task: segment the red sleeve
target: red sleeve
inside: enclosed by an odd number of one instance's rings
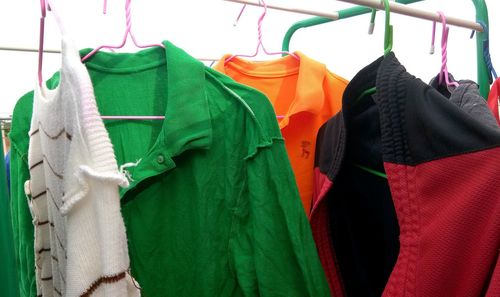
[[[498,78],[494,83],[492,86],[488,99],[488,105],[498,123],[500,126],[500,114],[499,116],[500,110],[499,108],[500,104],[500,78]]]

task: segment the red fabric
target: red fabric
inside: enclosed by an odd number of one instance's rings
[[[465,297],[500,297],[500,188],[498,184],[498,176],[500,172],[500,148],[488,150],[431,161],[414,167],[389,163],[384,163],[400,227],[400,251],[397,262],[384,291],[383,297],[431,297],[442,296]],[[327,207],[325,198],[333,183],[316,168],[315,173],[315,189],[321,189],[314,193],[314,205],[311,215],[311,224],[319,255],[329,281],[333,297],[344,297],[342,282],[336,264],[334,248],[330,239]]]
[[[488,286],[488,290],[486,294],[486,297],[496,297],[500,296],[500,249],[497,254],[497,260],[496,265],[494,269],[493,275],[490,282],[490,285]]]
[[[479,297],[488,292],[488,296],[500,296],[498,258],[500,243],[500,188],[498,182],[498,175],[500,171],[500,148],[488,150],[428,162],[415,167],[386,163],[385,166],[400,227],[400,252],[397,262],[384,291],[383,297],[411,296],[428,297],[443,296],[466,297]]]
[[[315,168],[314,173],[314,179],[313,208],[310,217],[313,235],[318,251],[319,256],[330,286],[331,293],[333,297],[344,297],[344,291],[336,265],[335,253],[334,252],[333,245],[330,239],[328,210],[325,201],[326,195],[333,185],[332,181],[324,174],[320,172],[319,168]]]
[[[499,125],[500,125],[499,104],[500,106],[500,78],[498,78],[493,84],[491,88],[491,90],[488,97],[488,105],[489,107],[492,111]]]
[[[326,175],[321,172],[320,171],[318,167],[314,168],[314,188],[312,202],[312,207],[311,214],[318,207],[320,203],[331,188],[333,184],[333,183],[330,179],[329,180],[327,175]]]

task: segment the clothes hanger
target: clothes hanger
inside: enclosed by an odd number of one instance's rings
[[[384,56],[386,56],[392,51],[393,43],[393,27],[390,23],[390,11],[389,0],[384,0],[385,17],[385,21],[384,44]],[[387,179],[387,175],[385,173],[363,166],[359,164],[354,164],[354,166],[359,168],[362,170],[372,174],[379,177]],[[373,87],[362,92],[361,95],[356,98],[354,104],[356,104],[362,98],[369,95],[376,93],[376,87]],[[371,21],[374,20],[374,13],[372,13]]]
[[[158,46],[164,48],[164,44],[153,44],[141,45],[137,42],[135,37],[131,29],[132,28],[131,17],[131,0],[125,0],[126,25],[126,28],[122,42],[118,45],[102,45],[96,48],[82,58],[82,62],[84,62],[98,51],[104,48],[111,49],[116,49],[123,48],[127,41],[129,36],[132,40],[135,46],[139,48],[145,48]],[[106,12],[107,0],[104,0],[104,12]]]
[[[337,11],[338,17],[324,17],[318,16],[299,21],[295,23],[289,28],[285,34],[282,44],[282,51],[289,51],[290,47],[291,40],[296,31],[302,28],[306,28],[315,26],[331,22],[361,15],[366,14],[372,12],[371,8],[364,6],[357,6]],[[398,0],[394,2],[402,4],[410,4],[425,1],[423,0]]]
[[[135,46],[141,48],[145,48],[157,46],[165,48],[163,44],[156,44],[140,45],[136,40],[134,35],[131,30],[132,26],[131,19],[131,0],[126,0],[125,4],[126,20],[126,29],[124,35],[123,40],[121,44],[116,46],[110,45],[103,45],[96,48],[82,58],[83,63],[98,51],[104,48],[112,50],[122,48],[127,42],[129,35],[132,40]],[[100,116],[104,120],[164,120],[166,116]],[[107,9],[107,0],[104,0],[103,9],[103,13],[106,13]]]
[[[47,8],[48,4],[45,0],[40,0],[41,13],[39,31],[39,39],[38,60],[38,82],[40,87],[42,87],[43,81],[42,72],[43,58],[44,36],[44,29],[46,13]]]
[[[339,16],[337,17],[329,17],[327,18],[319,14],[309,13],[318,16],[294,23],[288,30],[285,35],[282,44],[282,50],[287,52],[290,48],[291,39],[298,29],[314,26],[363,14],[372,12],[372,9],[366,6],[374,7],[367,1],[363,1],[364,6],[360,6],[342,10],[338,12]],[[474,29],[478,32],[476,39],[477,79],[481,95],[486,99],[490,90],[489,86],[491,78],[487,63],[485,59],[483,51],[484,45],[484,41],[488,40],[488,32],[484,32],[484,28],[481,30]],[[484,22],[485,25],[488,25],[488,12],[487,5],[485,0],[470,0],[473,2],[475,10],[477,23]],[[403,13],[400,9],[400,13],[425,19],[429,19],[427,13],[421,14],[421,12],[409,13]],[[465,20],[455,19],[453,25],[470,28],[470,26],[465,24]],[[399,0],[395,3],[403,4],[407,4],[424,1],[422,0]],[[355,4],[361,4],[361,1],[354,1],[338,0]],[[449,24],[453,24],[450,20]]]
[[[498,79],[498,76],[496,71],[493,66],[490,53],[489,38],[489,34],[488,27],[484,21],[478,20],[477,22],[482,26],[486,37],[484,38],[483,43],[483,51],[482,49],[483,56],[489,75],[489,80],[490,84],[493,83],[493,79]],[[475,31],[473,30],[470,37],[471,39],[474,37]]]
[[[256,57],[258,54],[261,47],[263,51],[263,52],[268,55],[279,55],[288,54],[295,58],[295,59],[300,60],[300,58],[296,55],[292,53],[284,51],[274,52],[268,52],[265,48],[262,41],[262,25],[265,15],[266,17],[267,11],[267,5],[264,0],[259,0],[259,1],[263,6],[263,12],[258,21],[258,41],[256,50],[254,54],[248,55],[239,54],[233,55],[228,58],[224,61],[224,64],[226,64],[236,57],[245,57],[249,58]],[[245,8],[245,6],[244,5],[238,17],[238,20]]]
[[[370,20],[370,23],[368,33],[370,35],[372,35],[374,31],[376,15],[377,10],[376,9],[372,9]]]
[[[441,67],[440,72],[438,78],[438,84],[441,85],[445,83],[447,87],[457,87],[460,85],[456,82],[450,81],[449,76],[447,65],[447,45],[449,32],[449,28],[446,23],[446,18],[443,12],[438,11],[439,16],[440,16],[443,27],[442,29],[441,46],[441,55],[442,57],[441,62]],[[436,23],[434,20],[433,24],[432,35],[431,49],[430,53],[433,54],[434,52],[434,47],[436,27]]]
[[[393,27],[390,23],[390,11],[389,0],[383,0],[384,4],[385,14],[385,21],[384,44],[384,56],[386,56],[392,51],[393,43]],[[369,95],[376,93],[376,87],[374,87],[364,91],[355,99],[355,103],[356,103],[362,98]],[[372,12],[372,16],[374,15]]]
[[[38,81],[40,88],[43,83],[42,73],[43,57],[44,33],[44,28],[46,13],[47,9],[51,10],[50,7],[49,0],[40,0],[41,9],[40,28],[40,33],[38,55]],[[162,120],[166,117],[162,116],[101,116],[102,119],[111,120],[117,119],[126,120]],[[126,0],[127,29],[125,35],[124,43],[118,47],[110,46],[108,48],[119,48],[124,45],[128,35],[130,34],[134,42],[134,44],[140,47],[149,47],[154,45],[139,46],[135,40],[132,33],[130,31],[131,26],[130,9],[130,0]],[[58,15],[53,11],[53,13],[62,35],[66,34],[65,33],[64,26]],[[89,57],[98,50],[102,48],[106,48],[109,46],[101,46],[85,56],[83,60],[87,59]],[[106,12],[107,0],[104,0],[104,7],[103,11]],[[158,46],[164,47],[161,43]]]

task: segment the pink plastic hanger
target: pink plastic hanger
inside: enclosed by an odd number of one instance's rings
[[[276,52],[268,52],[265,48],[262,41],[262,25],[265,15],[266,17],[267,11],[267,6],[264,0],[260,0],[259,2],[263,4],[264,10],[258,21],[258,42],[256,50],[254,54],[250,55],[243,55],[239,54],[237,55],[233,55],[226,59],[224,63],[225,64],[232,60],[234,58],[238,56],[241,57],[246,57],[250,58],[255,57],[258,55],[260,47],[261,49],[262,47],[263,52],[268,55],[280,55],[287,54],[293,57],[298,60],[300,60],[300,58],[295,54],[288,52],[284,51]],[[238,21],[242,13],[245,8],[245,6],[244,5],[237,19]]]
[[[442,84],[444,78],[444,81],[448,87],[451,86],[457,87],[460,85],[456,82],[450,82],[449,75],[447,67],[447,44],[448,40],[449,28],[446,23],[446,18],[443,12],[439,11],[436,13],[438,13],[441,19],[443,27],[442,31],[441,46],[442,63],[440,73],[439,72],[438,84]],[[433,54],[434,52],[434,47],[436,27],[436,22],[433,22],[431,49],[430,53]]]
[[[247,5],[245,4],[244,4],[241,9],[233,25],[233,26],[237,26],[238,23]]]
[[[41,12],[40,22],[39,33],[39,40],[38,61],[38,82],[40,87],[41,87],[43,82],[42,73],[43,58],[44,36],[44,28],[46,13],[47,8],[48,4],[45,0],[40,0]]]
[[[126,43],[129,35],[130,36],[135,46],[142,48],[152,47],[157,46],[164,47],[164,44],[157,44],[139,45],[134,36],[131,30],[132,25],[131,20],[131,10],[130,6],[131,4],[131,0],[126,0],[125,6],[126,18],[126,28],[122,43],[119,45],[113,46],[115,45],[103,45],[96,48],[82,58],[82,62],[86,61],[90,57],[100,50],[104,48],[111,49],[118,49],[123,47]],[[106,12],[107,0],[104,0],[104,7],[103,11]]]

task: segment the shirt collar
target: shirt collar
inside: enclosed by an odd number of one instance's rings
[[[189,55],[166,40],[164,43],[167,63],[167,68],[168,98],[162,134],[166,148],[171,157],[177,156],[186,150],[197,149],[206,149],[210,148],[212,141],[212,132],[211,119],[205,85],[205,68],[204,64]]]
[[[255,62],[236,57],[224,65],[224,61],[233,55],[229,54],[224,55],[213,68],[227,75],[227,67],[231,67],[235,71],[258,78],[267,78],[284,76],[298,74],[295,97],[291,102],[288,111],[280,122],[280,128],[285,127],[288,123],[291,116],[301,112],[308,112],[318,114],[322,111],[325,98],[325,92],[323,85],[326,76],[328,72],[325,65],[308,57],[299,51],[294,53],[301,59],[299,61],[290,55],[273,60]]]
[[[129,188],[120,190],[121,196],[132,189],[143,180],[175,168],[174,157],[181,155],[185,151],[196,149],[210,149],[212,142],[212,132],[211,117],[206,89],[205,70],[205,65],[168,41],[163,41],[165,48],[157,47],[145,49],[133,54],[127,53],[112,53],[100,52],[90,58],[86,64],[88,68],[94,68],[113,73],[128,73],[140,71],[166,64],[167,73],[164,77],[167,88],[167,99],[165,113],[165,119],[162,125],[162,129],[150,150],[135,167],[129,168],[133,175]],[[81,55],[86,53],[82,50]]]
[[[167,72],[165,76],[167,86],[167,100],[162,129],[153,148],[171,157],[175,157],[187,150],[200,148],[205,150],[210,147],[212,139],[212,129],[208,101],[205,89],[205,65],[189,55],[184,51],[167,41],[163,41],[164,48],[158,47],[149,48],[135,53],[115,53],[99,52],[90,58],[86,64],[87,67],[111,73],[132,73],[166,64]],[[82,50],[80,55],[84,55],[88,50]]]

